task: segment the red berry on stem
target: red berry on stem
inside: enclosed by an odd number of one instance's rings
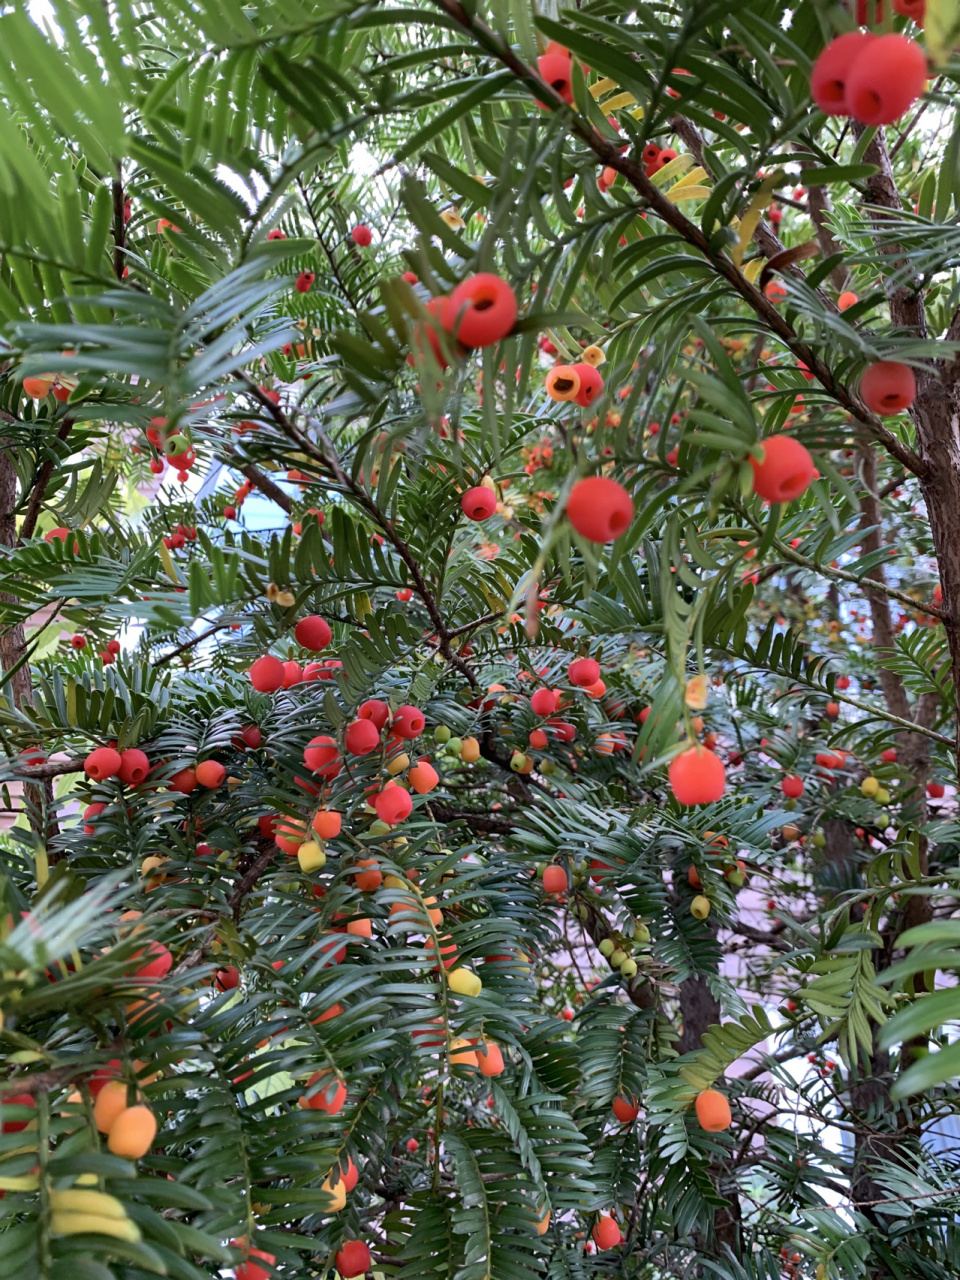
[[[294,628],[294,634],[297,642],[302,647],[313,652],[322,651],[329,643],[332,637],[332,631],[325,619],[318,615],[313,615],[301,619]]]
[[[593,658],[579,658],[571,662],[568,668],[568,680],[575,686],[587,688],[595,684],[601,677],[601,669],[599,663]]]
[[[273,692],[282,687],[284,680],[284,663],[273,655],[264,655],[255,661],[247,671],[254,689],[260,692]]]
[[[634,515],[633,503],[627,491],[617,482],[606,477],[596,476],[578,481],[571,490],[568,498],[566,512],[568,520],[577,533],[589,541],[601,544],[614,541],[625,533],[629,527]]]
[[[369,719],[357,719],[348,726],[345,736],[345,743],[347,751],[353,756],[364,756],[376,749],[380,741],[379,731],[373,721]]]
[[[897,414],[910,406],[916,395],[916,382],[913,370],[903,363],[892,361],[879,361],[868,367],[862,376],[859,388],[861,398],[869,409],[880,416],[889,416]]]
[[[515,293],[509,283],[493,273],[479,273],[461,282],[443,302],[441,312],[442,327],[455,336],[460,343],[471,348],[481,348],[498,342],[510,332],[516,319],[517,305]]]
[[[139,785],[146,777],[150,769],[150,761],[144,752],[138,749],[132,748],[121,753],[119,775],[122,781],[129,785]]]
[[[538,58],[538,70],[541,78],[554,89],[557,94],[568,104],[573,104],[572,69],[572,59],[569,54],[558,53],[545,53]]]
[[[462,495],[460,505],[465,516],[472,521],[484,521],[494,514],[497,500],[494,491],[484,486],[477,486],[468,490]]]
[[[88,777],[95,781],[103,781],[115,776],[120,772],[122,763],[121,754],[114,749],[107,747],[101,747],[96,749],[87,756],[84,763],[84,769]]]
[[[717,755],[697,743],[674,758],[668,769],[669,782],[675,798],[682,805],[692,805],[716,802],[725,792],[725,769]]]
[[[922,48],[915,42],[898,33],[890,33],[874,39],[855,60],[849,71],[846,83],[845,98],[847,112],[864,125],[880,126],[895,123],[924,92],[927,76],[927,58]]]
[[[814,478],[815,469],[811,455],[800,442],[789,436],[778,435],[765,438],[762,443],[764,454],[762,463],[750,458],[754,476],[754,493],[771,503],[792,502],[804,493]]]
[[[579,389],[574,398],[575,403],[583,407],[590,407],[602,394],[604,386],[603,379],[598,369],[586,363],[577,363],[571,367],[576,371],[580,381]]]

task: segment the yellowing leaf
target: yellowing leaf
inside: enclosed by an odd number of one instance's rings
[[[676,187],[701,184],[702,180],[708,177],[706,170],[700,166],[697,166],[684,175],[676,185]]]
[[[604,111],[609,112],[619,110],[632,105],[636,103],[636,99],[631,93],[624,91],[603,104]]]
[[[746,212],[742,217],[738,241],[732,252],[734,264],[740,266],[749,243],[759,223],[764,209],[768,206],[773,193],[780,184],[783,177],[782,170],[778,170],[766,177],[752,198]]]
[[[752,283],[754,283],[764,267],[766,260],[762,258],[752,259],[743,269],[742,273],[745,279]]]
[[[615,80],[607,78],[598,82],[594,85],[590,87],[590,92],[596,101],[606,93],[619,87]]]
[[[705,186],[684,186],[678,184],[666,193],[668,199],[673,203],[705,198],[710,195],[711,189]]]

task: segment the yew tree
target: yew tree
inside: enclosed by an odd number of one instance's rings
[[[234,1],[13,0],[0,13],[0,1186],[0,1280],[109,1280],[363,1276],[409,1280],[693,1280],[934,1280],[960,1272],[958,786],[960,595],[960,8],[956,0],[591,0]]]

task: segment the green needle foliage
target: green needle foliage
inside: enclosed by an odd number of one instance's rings
[[[743,0],[415,3],[55,0],[41,8],[12,0],[0,19],[0,836],[0,1280],[198,1280],[371,1275],[378,1280],[934,1280],[960,1272],[957,747],[960,676],[960,68],[957,0]],[[893,121],[879,126],[824,112],[810,75],[825,46],[860,23],[876,36],[862,57],[920,42],[931,74]],[[499,278],[518,314],[473,348],[441,299],[479,272]],[[876,415],[860,377],[880,360],[911,367],[917,390],[906,410]],[[784,435],[808,450],[791,500],[765,502],[757,476]],[[726,781],[704,804],[682,804],[673,762],[696,741]],[[603,381],[589,405],[549,392],[555,363]],[[627,496],[634,514],[602,542],[594,531]],[[897,60],[874,78],[878,100],[905,78]],[[469,520],[460,498],[477,487],[490,512]],[[572,661],[597,660],[601,680],[573,681]],[[285,665],[272,683],[249,669],[267,654]],[[582,480],[610,482],[584,509]]]

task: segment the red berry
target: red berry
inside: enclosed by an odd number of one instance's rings
[[[543,884],[545,892],[549,894],[561,894],[567,891],[568,885],[568,879],[566,870],[562,866],[552,865],[545,868],[543,876]]]
[[[781,782],[781,788],[785,797],[792,798],[798,798],[803,794],[804,786],[803,780],[798,775],[786,775]]]
[[[557,710],[557,693],[549,688],[540,688],[533,693],[530,702],[531,708],[535,715],[547,717]],[[599,672],[599,663],[597,667]]]
[[[498,342],[510,332],[516,319],[517,305],[515,293],[509,283],[493,273],[479,273],[461,282],[443,302],[440,315],[443,328],[455,336],[460,343],[471,348],[481,348]]]
[[[598,369],[586,363],[579,363],[572,366],[578,375],[580,383],[578,391],[574,398],[575,403],[583,407],[590,407],[602,394],[604,386],[603,379]]]
[[[285,232],[278,228],[274,228],[268,233],[266,237],[268,241],[287,239]]]
[[[804,493],[814,478],[815,470],[811,456],[804,446],[790,436],[779,435],[768,437],[761,442],[764,454],[762,463],[750,458],[754,478],[754,493],[771,503],[792,502]]]
[[[723,764],[715,754],[698,744],[684,751],[674,758],[668,769],[669,782],[675,798],[682,805],[712,803],[721,798],[725,790],[725,772]]]
[[[855,59],[848,72],[845,91],[846,112],[865,125],[880,126],[896,122],[923,93],[927,77],[927,61],[925,53],[917,43],[900,34],[890,33],[871,41]]]
[[[359,224],[351,230],[351,237],[354,243],[360,247],[368,247],[372,241],[372,231],[366,224]]]
[[[405,819],[412,811],[412,799],[409,793],[401,787],[393,785],[387,787],[373,798],[373,804],[380,819],[392,827]]]
[[[265,655],[254,661],[248,672],[253,688],[260,692],[274,692],[283,686],[284,678],[284,663],[273,655]]]
[[[402,274],[402,279],[411,286],[418,284],[418,278],[414,272],[408,270]]]
[[[222,785],[226,776],[226,770],[222,763],[215,760],[205,760],[198,765],[195,771],[197,783],[202,786],[209,789],[215,789]]]
[[[612,1103],[612,1110],[619,1121],[624,1124],[628,1124],[637,1118],[639,1111],[639,1106],[636,1100],[618,1096]]]
[[[310,291],[315,281],[315,273],[305,271],[298,274],[295,283],[295,288],[297,292],[306,293]]]
[[[859,32],[849,32],[836,38],[822,51],[813,66],[810,84],[811,94],[818,108],[825,113],[840,115],[850,114],[847,92],[848,82],[855,63],[868,47],[876,42],[876,37],[869,33]]]
[[[115,776],[120,772],[122,761],[121,755],[114,748],[102,747],[96,749],[87,756],[84,763],[84,769],[88,777],[95,781],[103,781]]]
[[[121,753],[121,762],[119,773],[121,780],[128,785],[139,785],[146,777],[150,769],[150,761],[144,752],[138,749],[128,749]]]
[[[602,1215],[592,1230],[593,1239],[596,1243],[598,1250],[606,1250],[619,1245],[621,1238],[620,1228],[613,1218],[607,1215]]]
[[[244,744],[249,748],[254,749],[258,748],[261,744],[263,737],[261,729],[257,726],[248,726],[241,731],[241,737]]]
[[[337,744],[333,738],[327,735],[320,735],[310,740],[304,751],[304,762],[311,771],[319,774],[324,777],[334,777],[340,770],[339,752]]]
[[[169,780],[167,789],[186,795],[192,793],[196,788],[198,783],[196,770],[190,767],[177,771]]]
[[[881,416],[892,416],[909,407],[916,396],[916,380],[912,369],[903,363],[892,361],[879,361],[868,367],[861,378],[859,392],[864,404],[873,412]]]
[[[355,1277],[364,1276],[371,1266],[371,1255],[368,1247],[363,1241],[345,1241],[335,1256],[336,1269],[345,1280],[351,1280]]]
[[[460,505],[465,516],[472,521],[484,521],[494,514],[497,500],[494,491],[484,486],[477,486],[468,490],[462,495]]]
[[[389,707],[387,703],[377,699],[369,699],[358,707],[357,715],[359,719],[371,721],[379,732],[383,729],[389,717]]]
[[[540,77],[555,90],[555,91],[568,105],[574,102],[572,82],[572,60],[569,54],[557,53],[545,53],[538,58],[538,69]]]
[[[927,785],[927,794],[932,799],[939,799],[943,797],[945,793],[945,789],[944,785],[936,782],[929,782]]]
[[[568,680],[575,686],[587,688],[595,684],[601,677],[601,669],[599,664],[595,659],[587,658],[580,658],[570,662],[568,669]]]
[[[374,722],[369,719],[357,719],[348,726],[345,737],[346,750],[353,756],[364,756],[376,749],[380,741],[380,734]]]
[[[407,704],[398,707],[394,713],[391,728],[391,734],[410,740],[417,738],[425,729],[425,718],[422,712],[417,708]]]
[[[568,497],[566,514],[575,531],[589,541],[602,544],[616,540],[628,530],[634,514],[633,502],[627,492],[618,482],[606,477],[596,476],[581,480],[574,484]]]
[[[294,628],[294,634],[297,642],[302,647],[313,652],[322,651],[329,643],[332,637],[332,631],[327,621],[318,615],[313,615],[301,619]]]

